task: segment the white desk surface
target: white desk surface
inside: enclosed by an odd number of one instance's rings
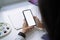
[[[15,40],[16,37],[17,37],[17,35],[19,33],[20,30],[17,30],[15,29],[16,26],[17,28],[21,28],[23,23],[23,19],[25,18],[23,17],[22,12],[23,10],[26,10],[26,9],[31,9],[34,16],[37,16],[40,20],[41,21],[41,16],[38,7],[28,2],[18,3],[17,4],[9,5],[9,6],[6,6],[1,9],[1,13],[0,13],[0,23],[2,21],[2,18],[4,19],[4,22],[10,23],[11,27],[12,28],[11,33],[8,35],[2,38],[0,38],[0,40]],[[27,34],[27,36],[26,36],[26,40],[43,40],[43,39],[41,39],[41,36],[46,33],[45,32],[38,30],[35,29]],[[14,24],[11,23],[10,19],[8,17],[7,15],[10,15],[11,17],[15,16],[15,18],[13,19],[13,22]],[[18,17],[16,15],[18,15]],[[1,15],[3,15],[1,16]],[[16,21],[16,20],[18,20]],[[15,25],[15,24],[17,24]],[[3,16],[3,17],[2,17]]]

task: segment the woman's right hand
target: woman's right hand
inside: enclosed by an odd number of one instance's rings
[[[36,23],[36,25],[38,28],[42,28],[43,30],[44,27],[42,22],[35,16],[34,15],[34,19]]]

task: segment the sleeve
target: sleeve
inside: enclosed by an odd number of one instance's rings
[[[17,38],[14,40],[25,40],[25,36],[26,37],[24,33],[20,32],[19,31]]]
[[[49,40],[49,38],[48,34],[44,34],[42,37],[42,39],[47,40]]]

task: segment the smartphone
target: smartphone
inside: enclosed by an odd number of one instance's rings
[[[32,11],[29,9],[25,10],[24,9],[23,14],[25,19],[29,27],[30,26],[35,26],[36,25],[35,21],[33,17]]]

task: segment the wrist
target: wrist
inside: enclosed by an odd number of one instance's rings
[[[26,32],[26,30],[24,29],[22,29],[19,31],[25,34]]]
[[[22,33],[24,33],[25,35],[26,31],[25,29],[24,29],[22,29]]]
[[[25,32],[27,32],[23,29],[22,28],[18,34],[19,35],[25,38],[26,37]]]

